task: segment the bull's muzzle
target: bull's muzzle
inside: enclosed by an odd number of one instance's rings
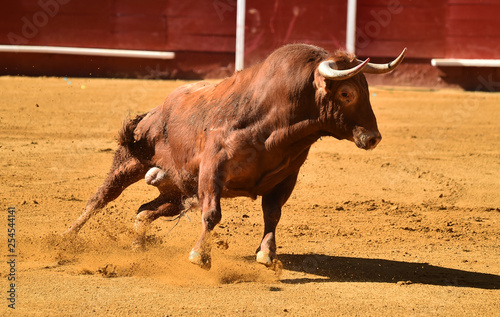
[[[369,132],[363,133],[356,137],[355,135],[354,140],[354,141],[357,147],[362,148],[360,149],[370,150],[375,148],[380,142],[382,138],[380,132],[376,131],[372,132]]]

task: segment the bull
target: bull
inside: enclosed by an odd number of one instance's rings
[[[132,119],[125,120],[118,138],[119,145],[115,153],[111,169],[103,183],[89,200],[82,214],[64,233],[76,234],[90,217],[119,196],[125,188],[142,179],[159,190],[159,197],[139,207],[135,221],[137,236],[135,243],[143,246],[147,228],[156,218],[177,216],[183,211],[183,202],[186,198],[197,197],[201,208],[202,231],[189,256],[189,261],[206,269],[211,268],[211,233],[221,219],[221,198],[244,196],[254,199],[261,195],[265,231],[255,258],[258,262],[270,267],[277,258],[275,234],[283,206],[293,191],[301,165],[305,162],[312,144],[321,137],[326,136],[353,141],[357,147],[367,150],[375,148],[382,138],[370,103],[368,85],[363,73],[381,74],[392,71],[403,61],[406,49],[393,61],[387,64],[369,63],[369,59],[362,61],[343,51],[331,54],[319,47],[303,44],[291,44],[277,49],[262,62],[239,72],[216,84],[201,82],[181,86],[172,92],[161,105]]]

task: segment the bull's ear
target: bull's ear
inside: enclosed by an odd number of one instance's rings
[[[328,89],[327,80],[320,74],[318,70],[316,70],[315,73],[314,79],[314,83],[313,83],[316,90],[316,91],[321,92],[324,94],[328,93],[330,90]]]

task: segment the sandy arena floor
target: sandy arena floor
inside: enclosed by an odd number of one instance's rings
[[[260,241],[263,228],[260,202],[242,198],[223,201],[223,219],[217,230],[219,244],[230,247],[213,249],[213,269],[207,272],[189,263],[187,257],[200,231],[199,211],[192,211],[177,224],[162,219],[155,222],[150,233],[148,251],[138,253],[130,248],[135,212],[140,205],[156,197],[156,189],[139,182],[128,189],[102,213],[91,219],[74,242],[63,240],[58,235],[81,213],[87,200],[101,183],[109,169],[116,144],[115,137],[123,119],[148,110],[161,103],[168,93],[185,82],[127,80],[0,77],[0,199],[1,203],[0,242],[2,258],[0,316],[13,315],[7,300],[9,290],[8,207],[15,207],[16,247],[16,312],[18,316],[129,316],[133,315],[156,316],[439,316],[500,316],[500,94],[373,87],[370,95],[384,141],[373,151],[361,151],[351,142],[325,138],[315,144],[301,172],[296,189],[284,209],[277,235],[279,257],[285,267],[278,274],[254,262],[254,252]]]

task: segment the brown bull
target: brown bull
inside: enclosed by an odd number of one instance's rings
[[[144,178],[148,184],[156,186],[160,193],[157,198],[139,208],[135,224],[138,236],[137,243],[143,243],[146,230],[150,223],[161,216],[174,216],[183,212],[183,200],[187,197],[197,197],[201,206],[202,234],[190,254],[190,261],[206,269],[210,269],[210,234],[221,219],[220,198],[242,196],[254,198],[261,195],[265,227],[263,237],[257,255],[257,261],[269,266],[276,257],[275,230],[281,215],[281,208],[290,196],[295,185],[300,168],[306,159],[311,145],[323,135],[352,141],[360,148],[367,150],[375,148],[381,138],[370,103],[368,86],[363,73],[383,73],[391,71],[402,61],[405,51],[390,64],[374,64],[360,61],[342,51],[331,55],[319,47],[301,44],[283,46],[261,63],[239,72],[215,85],[203,82],[181,86],[169,95],[163,104],[146,113],[126,122],[119,134],[119,145],[110,171],[103,184],[89,200],[83,213],[65,233],[77,233],[90,217],[120,195],[126,187]]]

